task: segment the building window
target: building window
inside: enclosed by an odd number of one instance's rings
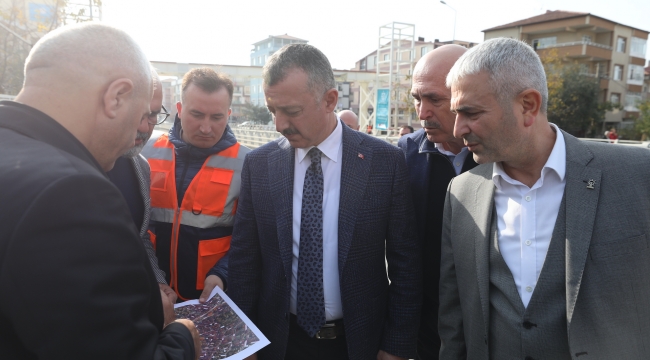
[[[427,46],[423,46],[422,48],[421,46],[421,55],[420,55],[421,57],[425,55],[428,51],[428,47]]]
[[[541,49],[555,45],[557,42],[557,37],[545,37],[547,38],[543,38],[535,39],[533,41],[533,47],[536,51],[536,49]]]
[[[375,55],[376,56],[372,56],[372,65],[376,65],[377,63],[377,56]]]
[[[629,66],[628,64],[628,78],[627,82],[628,84],[639,85],[643,85],[644,74],[644,70],[643,66],[630,64]]]
[[[641,39],[643,38],[632,37],[631,40],[630,55],[636,57],[645,58],[646,52],[647,39]]]
[[[638,104],[642,101],[642,94],[640,93],[628,92],[625,96],[625,108],[624,106],[625,111],[630,111],[635,112],[640,110],[637,108]]]
[[[622,79],[623,69],[623,65],[614,65],[613,78],[614,80],[621,81]]]
[[[587,43],[591,43],[592,41],[592,37],[589,35],[583,35],[582,38],[582,42]]]
[[[611,93],[610,98],[610,102],[613,104],[620,104],[620,98],[621,94],[619,93]]]
[[[272,47],[272,43],[270,41],[268,44],[268,48],[271,48]]]
[[[618,37],[617,39],[616,50],[618,52],[625,53],[626,51],[626,38],[622,37]]]
[[[384,54],[383,59],[384,61],[388,61],[389,59],[389,54]]]
[[[361,60],[360,65],[360,70],[366,70],[366,59],[362,59],[364,60]]]

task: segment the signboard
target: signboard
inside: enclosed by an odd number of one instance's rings
[[[375,129],[380,130],[387,130],[389,122],[389,103],[390,89],[386,88],[378,88],[377,91],[376,112],[375,119]]]

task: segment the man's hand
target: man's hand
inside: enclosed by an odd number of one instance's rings
[[[179,319],[174,321],[182,324],[186,326],[190,332],[194,343],[195,355],[194,360],[198,360],[202,352],[201,349],[201,342],[199,333],[194,324],[191,320],[187,319]]]
[[[214,275],[210,275],[205,279],[204,284],[204,289],[199,298],[199,303],[205,303],[213,290],[217,285],[222,291],[224,286],[222,281],[219,276]]]
[[[403,358],[392,355],[382,350],[378,351],[377,360],[408,360],[405,358]]]
[[[172,304],[175,304],[177,300],[177,295],[175,291],[169,286],[167,284],[159,283],[160,290],[164,292],[164,293],[169,299]]]
[[[175,314],[173,304],[169,299],[162,289],[160,289],[160,293],[161,297],[164,316],[164,327],[175,320]]]

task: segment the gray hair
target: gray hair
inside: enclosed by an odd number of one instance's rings
[[[540,112],[547,114],[548,90],[544,68],[539,57],[531,47],[524,42],[508,38],[494,38],[472,48],[459,58],[448,74],[446,80],[447,87],[457,84],[464,77],[486,71],[489,77],[489,84],[501,106],[505,105],[523,91],[531,88],[538,91],[542,97]]]
[[[272,86],[285,79],[288,71],[294,69],[301,69],[308,75],[308,88],[313,91],[315,95],[321,97],[329,90],[336,87],[335,81],[331,65],[326,56],[319,50],[315,47],[307,44],[293,44],[285,46],[273,54],[264,65],[262,74],[265,86]]]

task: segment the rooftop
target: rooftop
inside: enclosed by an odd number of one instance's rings
[[[308,40],[301,39],[296,37],[290,36],[286,33],[282,35],[274,35],[276,36],[271,35],[266,39],[259,41],[253,44],[254,45],[267,41],[269,39],[275,38],[279,39],[292,40],[297,41],[308,42]]]
[[[586,16],[590,16],[599,18],[607,21],[614,22],[596,15],[585,12],[574,12],[559,10],[547,10],[546,13],[510,23],[490,28],[482,31],[485,32],[503,29],[534,24],[553,21],[566,19]]]

